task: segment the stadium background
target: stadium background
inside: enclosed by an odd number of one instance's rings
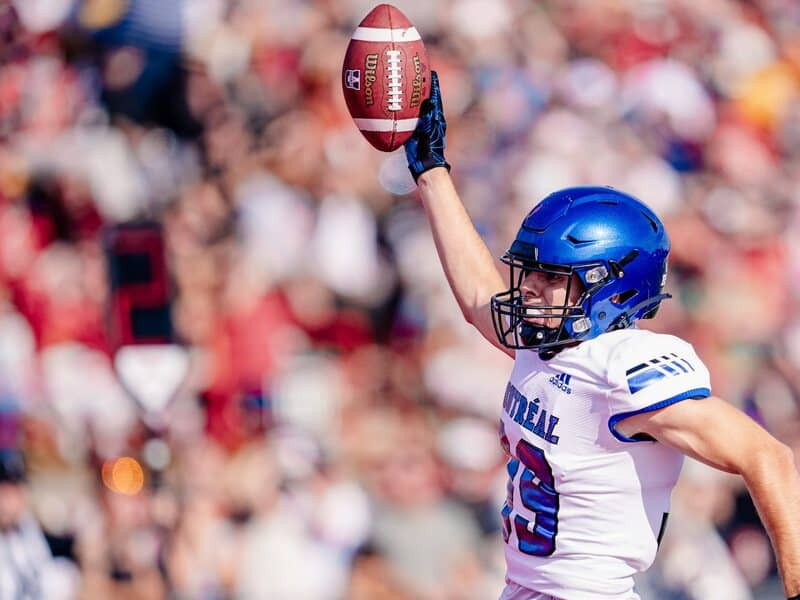
[[[464,325],[447,289],[402,153],[379,154],[363,140],[346,113],[340,89],[340,63],[352,29],[373,4],[359,0],[1,0],[0,11],[0,426],[5,483],[0,484],[0,540],[14,530],[27,532],[21,552],[0,554],[0,595],[25,581],[34,597],[69,598],[485,599],[497,597],[504,575],[497,510],[503,496],[503,461],[495,435],[498,406],[510,362]],[[688,338],[709,365],[715,393],[739,405],[799,453],[800,315],[800,5],[794,0],[575,0],[528,2],[517,0],[396,1],[420,30],[442,81],[453,175],[476,225],[496,256],[502,252],[531,203],[550,190],[572,184],[607,183],[643,197],[665,220],[673,242],[669,289],[675,296],[647,326]],[[687,462],[657,564],[639,583],[645,599],[782,598],[769,545],[740,481]],[[143,321],[187,348],[190,373],[166,409],[146,408],[124,392],[112,369],[121,284],[108,276],[117,259],[108,240],[118,224],[150,222],[138,229],[164,245],[172,301],[170,320]],[[27,480],[17,481],[20,448],[27,461]]]

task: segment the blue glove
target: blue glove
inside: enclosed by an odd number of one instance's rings
[[[444,167],[450,170],[450,166],[444,158],[446,123],[443,111],[437,73],[431,70],[431,89],[430,98],[424,101],[421,106],[419,121],[413,135],[404,145],[410,172],[416,182],[421,174],[435,167]]]

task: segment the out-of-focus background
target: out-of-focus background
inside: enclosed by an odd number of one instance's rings
[[[495,425],[510,362],[463,323],[444,278],[402,154],[380,154],[363,139],[345,111],[339,73],[349,34],[374,4],[357,0],[0,0],[0,598],[273,599],[494,599],[504,584],[499,515],[505,473]],[[674,296],[646,326],[686,337],[711,369],[714,392],[742,408],[800,453],[800,312],[800,4],[795,0],[457,0],[422,2],[396,1],[422,34],[443,88],[452,174],[476,225],[495,255],[502,253],[527,210],[548,191],[572,184],[609,184],[640,196],[665,219],[673,242],[669,287]],[[687,462],[658,562],[639,582],[644,599],[782,598],[771,549],[741,481]],[[120,345],[144,341],[175,341],[163,355],[114,360]]]

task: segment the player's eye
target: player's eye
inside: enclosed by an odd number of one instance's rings
[[[548,272],[544,275],[546,276],[546,281],[549,283],[555,283],[563,280],[565,276],[563,274]]]

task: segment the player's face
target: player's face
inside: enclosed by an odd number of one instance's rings
[[[522,302],[526,307],[575,305],[580,297],[583,287],[579,277],[575,274],[569,275],[536,271],[529,271],[523,279],[520,285],[520,289],[522,296]],[[525,320],[534,324],[551,328],[559,327],[562,319],[558,317],[541,317],[529,316]]]

